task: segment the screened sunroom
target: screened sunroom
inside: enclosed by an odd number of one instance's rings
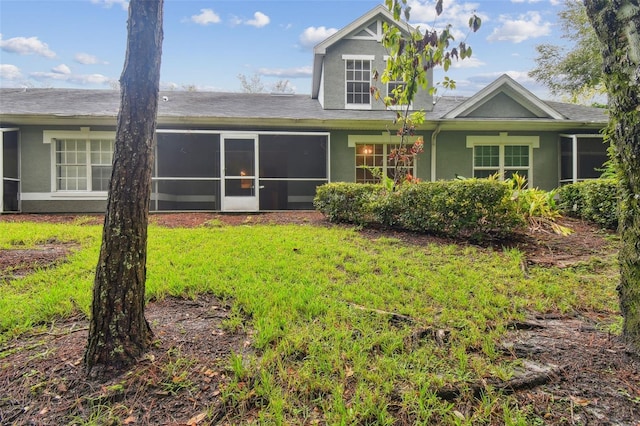
[[[151,211],[241,211],[245,212],[313,209],[313,200],[317,187],[329,181],[328,153],[329,134],[312,132],[294,133],[261,132],[257,133],[196,130],[187,131],[158,129],[156,159],[154,167],[151,206]]]

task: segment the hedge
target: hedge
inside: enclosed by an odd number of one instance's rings
[[[366,185],[351,183],[331,183],[319,187],[314,202],[315,206],[332,222],[344,222],[360,224],[375,224],[389,227],[452,237],[461,237],[477,240],[506,236],[520,229],[525,223],[516,210],[516,206],[511,197],[511,190],[505,183],[483,179],[468,179],[463,180],[417,183],[405,185],[395,192],[388,192],[382,185]]]
[[[616,229],[618,225],[618,213],[617,209],[618,189],[617,179],[605,179],[598,179],[588,180],[563,186],[558,191],[558,207],[564,214],[575,217],[594,222],[604,227],[611,229]]]

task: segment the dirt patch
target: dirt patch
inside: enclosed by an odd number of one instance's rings
[[[220,394],[229,376],[227,359],[231,353],[245,353],[251,350],[251,333],[230,329],[224,323],[229,317],[229,306],[209,295],[202,295],[197,300],[169,299],[149,303],[146,312],[157,339],[157,344],[135,369],[106,383],[87,380],[81,367],[87,331],[87,320],[80,317],[57,322],[49,330],[7,342],[0,350],[0,424],[65,424],[87,420],[90,412],[100,406],[102,419],[113,419],[114,424],[203,424],[204,413],[211,412],[223,417]],[[640,360],[627,352],[618,338],[598,329],[596,325],[611,321],[609,314],[583,312],[582,316],[535,318],[515,326],[504,339],[505,355],[523,361],[523,377],[533,374],[535,380],[520,382],[517,388],[512,390],[523,407],[527,406],[548,425],[640,425]],[[562,223],[576,231],[566,238],[549,233],[525,234],[513,244],[526,253],[526,264],[566,266],[597,256],[616,255],[609,233],[584,222],[568,219]],[[151,222],[160,226],[191,227],[215,224],[232,226],[260,223],[330,226],[318,212],[288,212],[250,215],[242,214],[235,215],[200,213],[151,215]],[[55,243],[28,250],[0,250],[0,277],[13,277],[62,261],[71,247]],[[409,244],[450,243],[455,241],[403,232],[371,229],[360,231],[369,238],[394,237]],[[77,217],[69,215],[18,215],[0,216],[0,220],[22,220],[70,223],[81,219],[84,223],[102,223],[102,216]]]
[[[52,425],[78,423],[89,418],[91,412],[98,410],[106,424],[186,424],[188,420],[210,409],[220,397],[221,388],[227,380],[226,361],[231,353],[242,354],[250,351],[250,334],[226,331],[223,321],[229,317],[229,307],[213,296],[203,295],[196,300],[170,298],[148,304],[145,312],[154,332],[155,344],[142,361],[131,371],[107,382],[88,381],[82,366],[82,355],[86,343],[88,323],[85,318],[75,318],[61,322],[47,331],[28,336],[24,336],[2,348],[3,358],[0,363],[0,424],[33,425]]]

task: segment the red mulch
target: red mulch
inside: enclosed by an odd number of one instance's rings
[[[81,366],[87,331],[87,319],[80,317],[57,321],[51,326],[0,344],[0,425],[55,425],[87,422],[91,412],[101,408],[102,420],[115,424],[150,425],[166,424],[183,425],[208,424],[204,413],[210,412],[224,417],[219,391],[227,381],[226,360],[231,353],[251,352],[251,333],[240,330],[227,330],[222,322],[230,316],[230,307],[212,296],[203,295],[194,300],[169,298],[149,303],[145,312],[159,341],[146,358],[128,373],[105,383],[86,378]],[[611,321],[615,313],[585,312],[573,316],[536,318],[515,327],[504,343],[507,354],[524,360],[525,367],[544,379],[518,388],[514,391],[518,401],[549,425],[640,425],[640,361],[637,356],[628,353],[619,338],[597,329],[595,324]],[[528,265],[567,267],[590,257],[615,255],[608,232],[578,220],[566,219],[564,223],[576,231],[566,238],[548,232],[526,235],[511,243],[525,252]],[[287,212],[249,215],[201,213],[153,214],[150,221],[160,226],[175,227],[193,227],[215,222],[230,225],[266,223],[271,224],[306,224],[316,226],[332,226],[318,212]],[[0,282],[21,277],[37,268],[47,267],[61,260],[72,246],[53,241],[35,249],[0,250]],[[425,235],[376,229],[359,231],[369,237],[393,236],[409,244],[452,241]],[[79,219],[73,215],[0,215],[0,221],[21,221],[71,223]],[[167,383],[167,370],[181,360],[192,360],[192,364],[180,367],[185,376],[177,375]],[[102,216],[82,217],[83,222],[102,224]],[[249,413],[246,421],[256,421]]]

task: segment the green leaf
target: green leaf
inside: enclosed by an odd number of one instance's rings
[[[481,18],[474,14],[470,19],[469,22],[469,27],[474,31],[472,32],[477,32],[481,26]]]

